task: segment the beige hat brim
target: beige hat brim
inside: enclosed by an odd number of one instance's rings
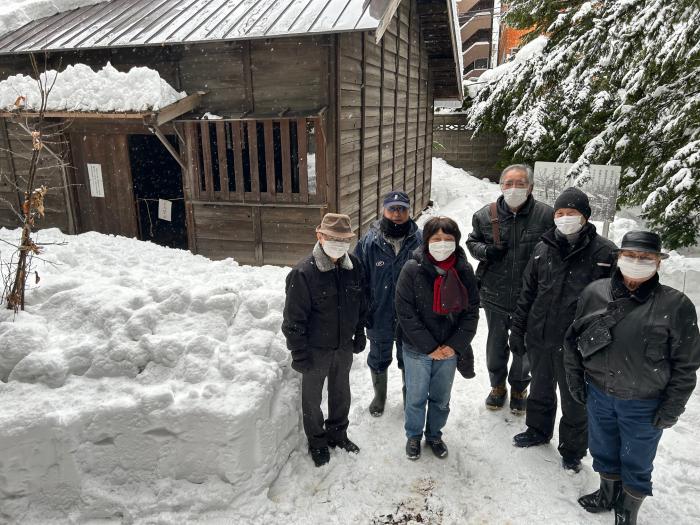
[[[355,237],[355,233],[351,232],[347,233],[342,233],[329,230],[318,227],[316,231],[325,235],[336,238],[349,239]]]

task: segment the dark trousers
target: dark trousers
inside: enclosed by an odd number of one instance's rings
[[[589,419],[589,443],[595,472],[620,475],[624,486],[633,491],[651,496],[652,492],[651,474],[653,469],[653,462],[662,433],[652,425],[653,418],[660,402],[658,399],[619,399],[605,393],[589,383],[587,388],[588,392],[587,408]]]
[[[530,365],[527,355],[522,357],[513,355],[510,371],[508,369],[508,364],[511,353],[508,345],[508,341],[511,319],[509,315],[485,309],[485,314],[488,327],[488,334],[486,348],[486,357],[491,386],[505,385],[507,379],[513,390],[523,391],[527,388],[530,381]]]
[[[312,351],[312,369],[302,375],[302,405],[304,430],[311,448],[319,448],[327,446],[328,439],[339,441],[346,437],[346,431],[349,423],[348,418],[351,400],[349,374],[353,359],[352,351],[335,350],[333,351]],[[324,420],[321,404],[324,382],[328,379],[328,419]]]
[[[532,379],[529,397],[527,402],[526,425],[551,438],[553,434],[557,411],[557,385],[559,389],[559,394],[561,401],[562,415],[559,425],[559,452],[564,458],[579,459],[586,455],[587,445],[587,419],[586,408],[574,401],[568,389],[563,359],[563,352],[561,348],[534,348],[528,350],[532,367]]]
[[[370,339],[370,347],[367,359],[368,366],[375,372],[382,372],[388,369],[392,361],[394,343],[396,346],[396,352],[399,369],[403,369],[403,355],[402,344],[400,341],[388,340],[378,340]]]

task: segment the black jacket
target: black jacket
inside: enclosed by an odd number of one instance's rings
[[[446,315],[437,314],[433,310],[433,297],[434,283],[438,273],[435,267],[422,252],[422,248],[418,248],[414,253],[414,258],[405,264],[398,279],[396,293],[396,311],[402,338],[418,352],[426,354],[432,353],[440,344],[450,345],[459,355],[469,352],[470,343],[476,332],[479,315],[479,302],[475,276],[463,250],[457,247],[458,260],[456,264],[457,273],[468,294],[468,307],[463,311]]]
[[[501,242],[507,249],[505,257],[499,261],[489,262],[486,256],[486,247],[494,244],[493,233],[488,205],[474,213],[472,222],[473,228],[467,239],[467,248],[474,258],[480,261],[476,274],[480,282],[481,305],[485,308],[502,313],[511,314],[515,308],[519,296],[523,272],[535,246],[539,241],[542,234],[553,227],[553,208],[530,197],[516,215],[510,210],[501,195],[497,201]]]
[[[286,280],[286,298],[283,316],[282,331],[285,335],[288,349],[294,351],[343,349],[353,351],[353,336],[358,335],[364,337],[364,325],[366,313],[366,302],[362,266],[358,259],[348,254],[353,267],[350,271],[339,264],[327,271],[320,271],[312,254],[300,262],[289,273]]]
[[[696,384],[696,372],[700,365],[700,338],[695,307],[684,293],[658,283],[658,275],[645,283],[629,299],[617,290],[625,289],[619,270],[611,278],[597,281],[588,286],[581,295],[576,315],[576,319],[567,333],[564,357],[569,383],[583,384],[584,374],[589,381],[608,394],[622,399],[662,399],[659,412],[671,418],[678,417],[682,412]],[[608,329],[600,326],[625,301],[631,305],[625,317]]]
[[[512,331],[526,335],[527,345],[530,351],[541,349],[554,349],[563,347],[565,333],[575,316],[577,302],[583,289],[593,281],[610,276],[615,257],[616,247],[614,243],[597,234],[595,226],[589,223],[583,227],[577,243],[571,247],[567,240],[557,237],[554,229],[548,231],[542,237],[542,241],[537,244],[524,273],[521,293],[513,316]]]

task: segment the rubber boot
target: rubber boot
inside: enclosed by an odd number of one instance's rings
[[[377,417],[381,416],[383,414],[385,407],[387,392],[387,371],[377,372],[371,370],[372,380],[374,391],[374,397],[369,406],[369,411],[372,416]]]
[[[646,496],[642,494],[633,494],[627,489],[623,488],[621,495],[615,506],[615,525],[637,525],[637,520],[638,512],[641,505]]]
[[[600,488],[594,492],[583,496],[578,499],[579,504],[587,511],[593,513],[597,513],[611,511],[620,497],[622,489],[622,483],[619,476],[600,474]]]

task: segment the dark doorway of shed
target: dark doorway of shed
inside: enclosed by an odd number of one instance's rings
[[[133,185],[139,221],[140,239],[173,248],[188,249],[187,241],[185,211],[182,182],[182,173],[179,165],[155,135],[129,135],[129,153]],[[173,135],[167,137],[175,149],[178,149],[177,140]]]

